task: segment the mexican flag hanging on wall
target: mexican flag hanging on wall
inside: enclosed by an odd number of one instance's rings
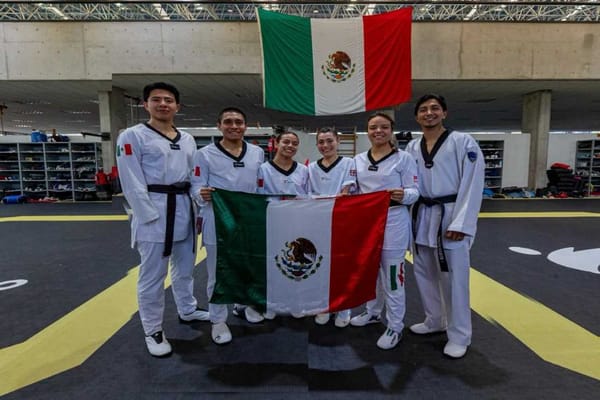
[[[410,100],[411,94],[411,37],[412,7],[406,7],[389,13],[342,19],[313,19],[267,11],[261,8],[257,10],[263,58],[263,87],[264,107],[273,109],[308,115],[326,115],[349,114],[394,106]]]
[[[280,200],[269,201],[269,196],[216,190],[212,196],[217,238],[217,261],[216,284],[210,302],[220,304],[239,303],[282,314],[291,313],[309,315],[352,308],[374,298],[390,194],[385,192],[322,199]]]

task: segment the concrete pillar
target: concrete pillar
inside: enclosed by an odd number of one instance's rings
[[[534,190],[538,188],[546,187],[547,183],[546,171],[547,166],[549,134],[551,114],[551,105],[552,93],[549,89],[530,93],[523,96],[522,119],[522,133],[530,133],[530,149],[529,162],[528,187]]]
[[[127,110],[125,102],[124,90],[113,86],[111,91],[98,91],[100,123],[100,131],[103,136],[102,142],[103,162],[105,171],[110,172],[112,166],[116,165],[115,155],[116,141],[119,132],[127,127]]]

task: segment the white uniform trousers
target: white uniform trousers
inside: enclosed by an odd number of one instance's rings
[[[380,315],[385,304],[386,310],[387,327],[397,332],[401,332],[405,326],[403,321],[406,309],[405,294],[405,268],[404,261],[405,251],[389,250],[383,250],[377,281],[376,298],[367,302],[366,307],[366,311],[372,315]]]
[[[418,249],[414,255],[414,268],[415,278],[418,286],[425,315],[425,324],[429,327],[435,329],[447,327],[447,336],[449,341],[456,344],[466,346],[470,345],[472,334],[469,281],[470,256],[468,242],[465,241],[465,245],[455,249],[444,249],[448,265],[448,272],[441,272],[436,248],[417,245]]]
[[[193,269],[195,265],[195,253],[193,253],[193,237],[190,233],[185,240],[173,242],[172,253],[170,257],[163,257],[164,242],[153,242],[137,241],[137,248],[141,258],[141,262],[137,288],[137,292],[140,316],[145,334],[150,335],[162,330],[165,299],[164,290],[164,282],[167,277],[169,258],[171,262],[171,272],[172,290],[178,313],[182,315],[192,313],[196,309],[197,301],[193,294]]]
[[[217,245],[208,245],[204,244],[207,252],[207,258],[206,262],[207,266],[207,273],[208,277],[207,282],[207,297],[209,301],[208,308],[210,317],[210,321],[214,324],[224,322],[226,322],[228,315],[228,309],[226,304],[216,304],[210,303],[216,281],[216,267]]]

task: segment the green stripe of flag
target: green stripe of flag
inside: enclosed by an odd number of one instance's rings
[[[391,265],[390,268],[391,268],[390,275],[391,285],[391,289],[392,291],[397,290],[398,286],[397,285],[397,266],[395,265]]]
[[[267,108],[290,111],[296,113],[314,115],[315,111],[313,62],[310,18],[287,15],[269,11],[259,8],[258,13],[260,28],[263,57],[264,83],[264,103]]]
[[[217,189],[212,195],[213,208],[215,216],[215,226],[217,234],[217,251],[216,282],[212,298],[210,302],[218,304],[233,304],[233,303],[262,305],[263,311],[266,306],[266,222],[267,196],[254,194],[242,194]]]

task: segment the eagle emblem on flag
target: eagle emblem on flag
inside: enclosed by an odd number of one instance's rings
[[[323,73],[327,79],[337,83],[345,81],[350,78],[355,71],[356,64],[352,62],[351,58],[346,52],[338,50],[330,54],[326,62],[321,66]]]
[[[283,275],[292,280],[300,281],[308,278],[316,272],[320,266],[323,256],[318,254],[316,247],[311,241],[305,238],[298,238],[293,241],[285,243],[285,248],[281,250],[281,254],[275,256],[276,265]]]

